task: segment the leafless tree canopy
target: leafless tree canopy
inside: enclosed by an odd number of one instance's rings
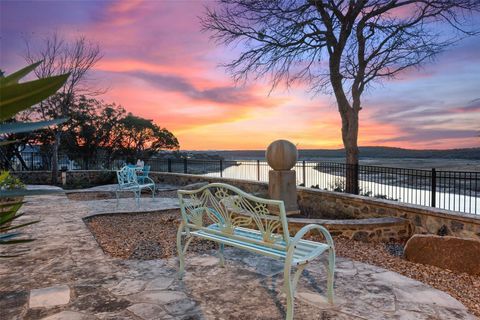
[[[76,96],[83,95],[91,96],[103,93],[105,91],[97,87],[89,77],[89,73],[96,63],[102,58],[99,45],[89,42],[82,36],[77,38],[72,41],[67,41],[57,33],[54,33],[43,40],[43,46],[32,48],[31,43],[26,40],[26,47],[25,60],[30,64],[36,62],[43,61],[34,71],[38,78],[42,78],[50,76],[69,73],[70,75],[64,86],[53,96],[30,109],[21,116],[25,119],[41,119],[46,120],[65,117],[69,115],[69,108],[73,108],[73,103]],[[62,124],[48,130],[52,143],[52,183],[56,184],[57,180],[58,164],[58,151],[62,133]]]
[[[328,1],[308,0],[304,1],[286,0],[221,0],[219,5],[208,9],[202,20],[203,29],[212,32],[212,37],[220,43],[231,44],[242,44],[245,48],[238,57],[226,66],[237,80],[246,80],[249,76],[256,78],[271,75],[274,87],[282,81],[288,85],[295,81],[307,81],[315,91],[329,91],[339,85],[345,90],[350,106],[360,109],[360,102],[356,99],[371,82],[394,76],[404,69],[418,65],[434,56],[459,39],[458,35],[449,38],[444,35],[445,28],[439,28],[439,22],[446,22],[463,35],[471,35],[473,30],[464,29],[464,24],[472,10],[480,10],[480,0],[376,0]]]
[[[66,40],[56,32],[43,39],[42,46],[38,48],[32,48],[31,42],[25,41],[26,46],[25,59],[28,63],[33,63],[39,61],[43,61],[34,71],[38,78],[42,78],[55,75],[70,73],[69,79],[59,92],[68,100],[63,103],[64,105],[68,104],[69,100],[73,99],[73,95],[87,95],[92,96],[100,94],[104,92],[97,84],[93,83],[93,79],[88,74],[94,66],[102,57],[98,44],[87,41],[85,37],[81,36],[71,41]]]

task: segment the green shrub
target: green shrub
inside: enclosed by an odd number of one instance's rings
[[[0,191],[10,190],[15,189],[25,189],[25,185],[16,177],[12,176],[8,171],[2,171],[4,172],[0,172]],[[4,199],[0,199],[0,202],[3,202]]]

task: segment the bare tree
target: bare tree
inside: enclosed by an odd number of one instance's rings
[[[37,77],[41,78],[61,74],[70,73],[70,77],[66,83],[52,99],[47,100],[32,108],[33,112],[28,115],[46,120],[53,118],[61,118],[68,114],[68,110],[73,104],[75,95],[89,95],[89,96],[101,94],[105,91],[92,83],[93,79],[89,78],[89,73],[94,66],[102,57],[99,45],[91,42],[87,41],[85,37],[81,36],[72,41],[67,41],[56,32],[44,39],[43,46],[34,49],[28,40],[25,41],[26,45],[25,60],[29,63],[33,63],[39,61],[43,61],[34,71]],[[52,183],[57,184],[58,168],[58,153],[61,137],[62,129],[62,125],[49,129],[53,140],[52,151]]]
[[[272,89],[282,82],[288,86],[295,81],[307,82],[314,92],[334,93],[342,122],[342,139],[346,151],[347,173],[346,192],[358,193],[358,145],[359,113],[362,108],[362,95],[367,87],[375,82],[394,77],[404,70],[419,65],[431,59],[463,37],[475,34],[473,30],[467,30],[466,24],[473,13],[480,10],[480,0],[307,0],[303,1],[293,0],[222,0],[216,5],[207,9],[205,16],[201,18],[203,29],[211,32],[214,40],[221,44],[234,45],[241,44],[243,50],[236,59],[225,66],[237,82],[267,76],[272,82]],[[448,37],[444,31],[446,26],[454,30],[456,36]]]

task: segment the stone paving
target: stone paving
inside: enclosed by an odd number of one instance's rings
[[[38,239],[28,245],[30,251],[23,256],[2,261],[0,265],[0,319],[68,319],[72,320],[111,319],[283,319],[285,314],[285,299],[281,292],[282,282],[282,266],[279,262],[233,249],[226,249],[226,268],[220,268],[214,251],[209,254],[188,254],[186,261],[187,267],[184,281],[176,280],[176,259],[142,261],[117,259],[105,255],[83,222],[81,218],[100,212],[116,212],[115,202],[110,200],[82,201],[69,200],[64,194],[29,197],[22,210],[27,213],[22,220],[41,219],[40,223],[29,227],[27,231]],[[295,303],[295,319],[476,319],[468,314],[464,306],[447,294],[416,281],[377,267],[338,257],[335,282],[336,304],[331,306],[325,302],[325,271],[322,260],[308,267],[300,280]],[[144,208],[168,209],[176,207],[176,202],[171,199],[161,198],[154,200],[142,198]],[[126,210],[127,201],[133,199],[122,199],[120,210]]]

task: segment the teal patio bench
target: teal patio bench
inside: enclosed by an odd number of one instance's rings
[[[294,295],[299,278],[306,266],[323,253],[328,251],[327,297],[329,302],[333,304],[333,291],[335,256],[334,244],[331,236],[327,229],[319,225],[311,224],[305,226],[298,231],[294,237],[290,237],[285,209],[283,201],[264,199],[249,194],[235,187],[220,183],[212,183],[195,190],[178,190],[182,219],[177,234],[177,250],[179,258],[179,276],[181,280],[184,274],[185,255],[189,244],[194,237],[213,241],[219,243],[219,265],[224,266],[224,257],[223,253],[225,245],[234,247],[279,260],[284,263],[284,287],[287,303],[286,319],[293,319],[294,309]],[[302,239],[311,230],[317,230],[324,236],[326,243]],[[292,267],[297,268],[292,278]]]
[[[152,198],[156,197],[155,196],[155,183],[151,178],[147,177],[143,177],[143,179],[139,180],[136,173],[136,169],[128,166],[125,166],[116,172],[118,184],[116,190],[117,208],[119,204],[119,193],[127,191],[133,192],[138,208],[141,195],[142,189],[149,189],[152,193]]]

